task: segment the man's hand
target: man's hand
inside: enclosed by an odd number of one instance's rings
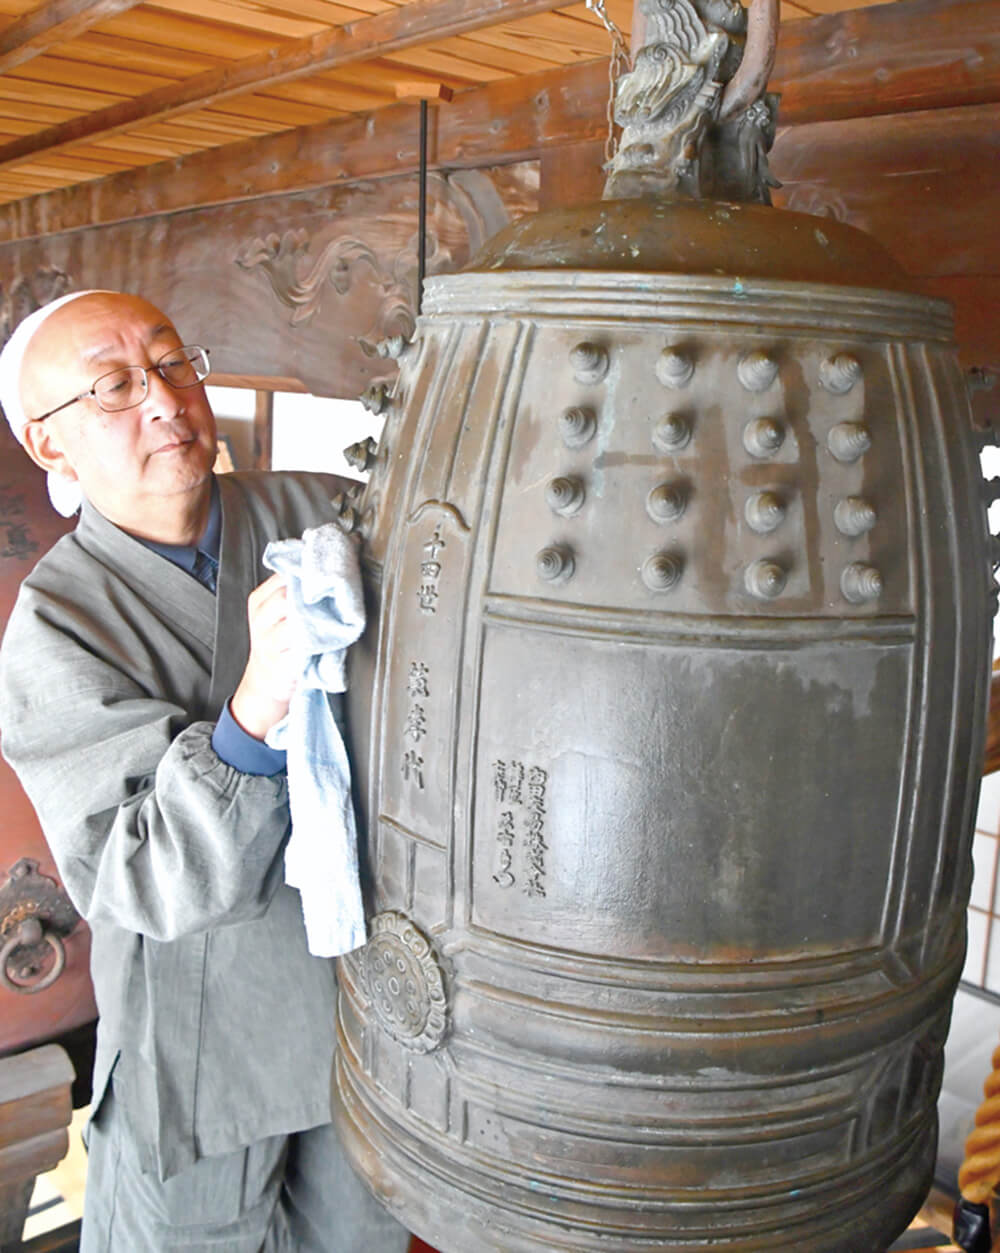
[[[263,740],[268,730],[286,715],[297,677],[297,664],[292,651],[291,628],[288,620],[286,587],[280,576],[275,573],[252,591],[247,601],[250,638],[250,653],[244,673],[230,703],[230,710],[237,723],[251,736]]]

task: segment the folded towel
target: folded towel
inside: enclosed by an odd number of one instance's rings
[[[305,531],[302,538],[269,542],[264,554],[264,564],[284,578],[288,591],[289,620],[302,653],[302,673],[286,717],[268,732],[266,743],[286,751],[292,832],[285,853],[285,880],[301,892],[309,951],[316,956],[333,957],[361,946],[367,939],[359,875],[356,829],[346,748],[328,694],[346,691],[346,648],[360,636],[366,623],[357,544],[335,523]]]

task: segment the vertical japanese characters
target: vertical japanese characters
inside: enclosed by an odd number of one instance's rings
[[[404,780],[412,783],[420,790],[424,790],[424,758],[417,748],[427,733],[427,714],[424,702],[430,695],[428,666],[420,661],[411,661],[407,681],[407,693],[410,701],[403,730],[404,741],[409,741],[413,745],[404,749],[401,766]]]
[[[423,613],[432,614],[436,612],[436,604],[439,597],[438,580],[442,571],[442,562],[439,558],[446,544],[440,533],[440,527],[437,527],[430,539],[425,542],[422,547],[424,558],[421,563],[421,579],[418,589],[418,603]]]
[[[545,838],[547,772],[539,766],[525,764],[517,760],[496,760],[493,766],[493,788],[494,798],[499,808],[496,831],[497,861],[492,879],[500,888],[510,888],[520,883],[525,894],[531,897],[544,897],[546,893],[546,854],[548,847]]]

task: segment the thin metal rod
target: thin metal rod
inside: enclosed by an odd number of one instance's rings
[[[423,287],[426,270],[426,241],[427,191],[428,103],[426,99],[420,100],[419,176],[418,227],[418,287],[416,305],[416,310],[418,317],[422,307]]]

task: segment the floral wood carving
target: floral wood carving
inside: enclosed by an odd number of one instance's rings
[[[255,238],[245,244],[236,257],[237,265],[249,271],[260,267],[280,301],[293,310],[290,320],[293,326],[310,321],[318,310],[323,283],[329,281],[339,294],[345,294],[351,287],[351,267],[360,263],[367,264],[377,276],[380,272],[380,265],[374,252],[360,241],[347,237],[335,239],[326,245],[313,265],[309,266],[310,239],[307,230],[301,228],[286,230],[283,234],[271,233],[264,238]]]
[[[806,182],[797,184],[789,188],[783,204],[787,209],[817,216],[825,216],[843,222],[850,223],[851,219],[846,203],[838,191],[833,187],[815,183]]]
[[[291,310],[290,324],[296,326],[309,323],[320,310],[325,293],[345,297],[362,275],[381,290],[376,326],[359,338],[362,343],[395,335],[407,340],[414,334],[417,274],[417,234],[412,228],[412,214],[406,212],[402,238],[394,250],[380,249],[358,237],[365,221],[355,222],[355,232],[340,234],[326,241],[315,256],[311,254],[314,241],[308,230],[301,227],[254,237],[241,246],[234,260],[244,271],[262,271],[280,302]],[[460,171],[445,176],[435,172],[427,178],[431,208],[427,233],[426,266],[428,273],[450,272],[481,247],[487,238],[509,222],[510,216],[490,178],[480,171]],[[442,217],[443,228],[435,227],[435,216]],[[442,237],[446,228],[451,242]]]

